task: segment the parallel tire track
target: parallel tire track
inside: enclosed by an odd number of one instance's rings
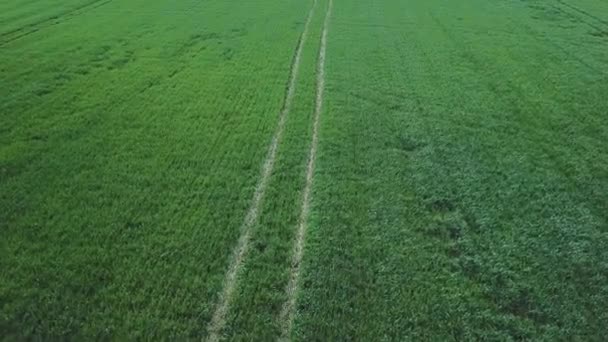
[[[281,140],[283,134],[286,118],[290,111],[294,96],[300,63],[302,51],[316,4],[316,0],[314,0],[307,18],[304,27],[297,44],[294,56],[292,60],[287,88],[284,100],[283,107],[280,112],[278,125],[270,145],[261,171],[261,175],[255,190],[253,198],[248,211],[241,228],[241,233],[232,257],[229,267],[225,276],[223,289],[219,297],[219,301],[207,329],[208,333],[208,341],[220,341],[221,333],[226,323],[226,316],[236,286],[238,274],[241,268],[247,253],[251,234],[251,228],[257,221],[259,209],[275,162],[278,146]]]
[[[111,2],[112,0],[94,0],[77,7],[38,21],[0,34],[0,38],[7,38],[0,42],[0,45],[4,45],[11,42],[25,37],[41,30],[44,25],[54,20],[58,20],[62,18],[67,18],[61,21],[62,22],[66,21],[78,14],[86,13],[85,12],[102,6]]]
[[[585,10],[581,9],[578,7],[572,5],[562,0],[557,0],[557,2],[589,18],[593,19],[602,24],[606,26],[608,26],[608,21],[604,19],[592,14]]]
[[[329,0],[328,6],[324,21],[317,67],[317,81],[312,138],[310,148],[306,176],[306,182],[303,194],[301,210],[296,238],[294,242],[291,266],[290,279],[286,291],[288,298],[281,312],[280,320],[282,327],[281,341],[285,341],[289,340],[293,324],[300,271],[301,262],[303,257],[303,250],[305,242],[310,205],[310,199],[313,182],[318,141],[319,120],[322,109],[324,89],[325,87],[325,65],[328,25],[331,14],[333,2]]]

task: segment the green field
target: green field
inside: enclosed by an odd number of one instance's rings
[[[220,1],[216,0],[3,0],[0,9],[0,340],[268,340],[452,341],[488,340],[605,341],[608,323],[608,3],[604,0],[285,0]]]

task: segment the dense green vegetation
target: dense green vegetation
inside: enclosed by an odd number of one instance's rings
[[[476,0],[461,2],[438,0],[334,0],[328,29],[326,83],[312,200],[292,338],[299,340],[603,340],[608,313],[608,3],[600,0]],[[0,339],[204,339],[212,315],[282,107],[295,50],[313,1],[73,0],[7,0],[0,7]],[[329,1],[317,0],[302,54],[294,98],[276,160],[229,308],[223,336],[228,340],[273,340],[281,336],[281,317],[302,196],[311,137],[321,32]]]
[[[489,339],[602,340],[608,318],[608,184],[608,77],[608,39],[598,36],[595,26],[608,29],[606,25],[554,1],[484,1],[450,2],[426,1],[336,2],[328,46],[327,110],[322,123],[319,160],[315,187],[314,220],[310,227],[297,333],[302,340],[319,339],[456,340]]]
[[[98,338],[103,336],[146,337],[203,337],[234,244],[280,110],[291,58],[310,3],[302,2],[247,1],[237,5],[223,1],[126,1],[115,1],[3,45],[0,57],[2,91],[0,149],[0,228],[2,232],[0,266],[0,330],[4,336]],[[10,20],[9,12],[3,12],[3,22]]]

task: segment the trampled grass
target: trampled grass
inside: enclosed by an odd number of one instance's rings
[[[328,24],[324,99],[308,226],[291,337],[296,340],[603,340],[608,319],[608,115],[608,5],[601,0],[447,1],[373,1],[335,0]],[[0,336],[5,339],[205,339],[254,192],[284,101],[294,51],[313,1],[170,1],[10,0],[0,5]],[[276,158],[235,286],[221,335],[227,340],[275,340],[281,336],[294,241],[301,212],[316,95],[319,47],[328,0],[317,0],[303,49],[295,93]]]

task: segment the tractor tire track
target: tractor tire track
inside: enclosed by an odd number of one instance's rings
[[[606,20],[590,13],[585,10],[581,9],[578,7],[572,5],[562,0],[558,0],[556,1],[566,7],[570,8],[572,10],[579,13],[580,14],[596,21],[606,26],[608,26],[608,20]]]
[[[0,42],[0,46],[7,44],[11,42],[25,37],[39,31],[43,28],[52,26],[66,21],[79,14],[86,13],[86,11],[92,10],[98,8],[111,2],[112,0],[95,0],[77,7],[40,20],[34,23],[11,30],[0,34],[0,38],[10,37],[9,38]],[[60,18],[65,18],[65,19],[55,24],[44,26],[46,24],[52,21],[62,19]],[[26,32],[21,32],[26,30]]]
[[[219,296],[219,300],[207,329],[209,342],[220,341],[221,333],[226,323],[226,316],[237,282],[237,278],[248,251],[252,228],[257,221],[259,209],[273,169],[278,149],[283,133],[286,119],[291,108],[296,87],[302,51],[317,1],[313,0],[302,32],[298,40],[291,65],[289,78],[282,108],[280,112],[278,125],[270,145],[261,171],[261,175],[257,185],[248,211],[241,228],[241,234],[233,253],[228,270],[225,275],[223,289]]]
[[[323,99],[325,84],[325,65],[328,25],[331,14],[333,4],[332,0],[329,0],[328,6],[325,17],[323,27],[317,67],[317,81],[312,138],[310,148],[306,174],[306,182],[303,194],[300,217],[293,249],[289,282],[286,289],[287,297],[288,298],[282,310],[280,318],[281,326],[281,334],[280,341],[288,341],[292,330],[295,311],[297,290],[303,256],[310,205],[311,194],[314,177],[315,163],[318,145],[318,136],[320,116],[322,109]]]

